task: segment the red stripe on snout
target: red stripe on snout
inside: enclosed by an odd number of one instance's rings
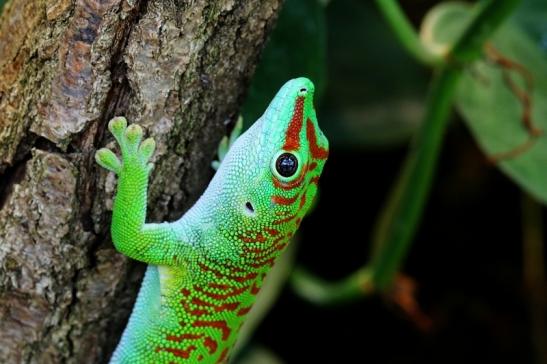
[[[285,143],[283,149],[290,151],[298,149],[300,145],[300,133],[303,126],[304,99],[305,98],[301,96],[296,99],[293,115],[289,124],[288,128],[286,132]]]

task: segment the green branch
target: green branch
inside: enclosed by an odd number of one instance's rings
[[[442,63],[443,59],[440,57],[432,53],[424,46],[415,30],[396,0],[376,0],[376,4],[387,22],[390,26],[395,35],[399,40],[404,48],[418,61],[426,65],[433,66]]]
[[[474,17],[455,44],[450,53],[438,68],[429,90],[424,119],[404,163],[397,181],[385,207],[379,217],[373,237],[373,251],[370,263],[356,273],[337,283],[324,284],[310,274],[298,269],[292,277],[292,283],[297,293],[313,302],[326,304],[346,300],[368,294],[374,291],[383,291],[389,288],[406,255],[420,221],[432,182],[443,138],[452,106],[454,94],[464,66],[480,57],[484,43],[518,4],[520,0],[485,0],[476,5]],[[363,276],[369,280],[367,284],[363,286]],[[322,284],[322,289],[317,288]]]

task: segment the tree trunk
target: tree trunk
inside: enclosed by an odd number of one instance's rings
[[[115,178],[94,163],[94,153],[101,146],[112,145],[112,138],[105,130],[108,120],[117,115],[125,115],[130,122],[140,124],[157,142],[149,195],[149,221],[174,220],[197,198],[212,173],[210,165],[219,140],[235,117],[259,53],[281,6],[280,0],[18,0],[7,3],[0,18],[0,363],[82,363],[105,362],[117,343],[134,301],[144,267],[115,252],[110,240],[109,229]]]

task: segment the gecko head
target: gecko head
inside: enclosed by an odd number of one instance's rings
[[[319,128],[313,103],[314,84],[306,78],[297,78],[289,81],[279,90],[262,117],[253,124],[234,144],[226,156],[218,172],[224,182],[237,181],[237,190],[233,190],[232,209],[238,216],[232,216],[232,220],[238,220],[237,225],[245,231],[269,231],[292,235],[309,209],[317,191],[317,183],[328,155],[328,141]]]
[[[254,259],[250,251],[256,252],[270,245],[269,252],[279,253],[287,243],[296,230],[312,203],[317,191],[319,178],[328,155],[328,141],[319,128],[313,103],[314,84],[306,78],[297,78],[287,82],[278,92],[264,113],[246,132],[242,134],[230,148],[204,195],[196,207],[201,219],[200,227],[213,223],[218,234],[240,246],[234,259],[239,259],[243,254],[249,258]]]

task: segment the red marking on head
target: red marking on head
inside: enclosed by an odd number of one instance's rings
[[[157,352],[163,351],[168,352],[176,356],[176,357],[180,357],[186,359],[188,359],[193,351],[197,349],[197,347],[193,345],[185,349],[169,348],[164,348],[158,347],[154,350]]]
[[[300,200],[299,208],[302,208],[306,202],[306,194],[304,194],[306,193],[302,194],[302,196]]]
[[[204,357],[202,357],[204,356],[200,354],[198,357],[198,361],[202,361]]]
[[[228,350],[226,347],[221,354],[218,360],[217,360],[216,364],[220,364],[226,362],[228,358]]]
[[[251,310],[252,306],[248,306],[250,307],[245,307],[240,309],[237,313],[237,316],[244,316]]]
[[[273,203],[279,204],[282,205],[290,205],[294,203],[298,197],[298,195],[288,198],[282,196],[274,195],[271,199]]]
[[[274,226],[275,225],[278,225],[289,222],[296,218],[298,216],[296,215],[291,215],[282,219],[273,221]]]
[[[312,162],[309,166],[309,170],[312,171],[317,167],[317,163],[316,162]]]
[[[184,340],[194,340],[203,337],[203,334],[195,334],[185,333],[187,334],[176,335],[178,336],[171,335],[167,335],[166,339],[169,341],[180,342],[181,342]]]
[[[328,158],[328,150],[322,147],[317,144],[317,138],[315,129],[314,125],[310,119],[307,119],[306,136],[308,140],[309,144],[310,152],[313,158],[322,160]]]
[[[301,172],[300,176],[295,180],[290,182],[284,182],[280,181],[274,176],[272,176],[273,183],[275,187],[283,190],[288,191],[296,188],[300,186],[305,176],[308,169],[308,165],[304,165]]]
[[[218,347],[218,343],[215,340],[210,337],[206,337],[204,340],[204,346],[208,348],[209,354],[214,354],[216,351]]]
[[[226,321],[221,320],[213,321],[206,321],[198,320],[193,323],[194,328],[195,327],[209,327],[217,329],[221,331],[222,333],[222,340],[225,341],[229,338],[231,331],[231,330],[228,326]]]
[[[292,117],[286,132],[285,143],[283,149],[290,151],[298,149],[300,145],[300,134],[303,124],[304,102],[304,97],[298,97],[296,100],[294,109]]]
[[[319,176],[315,176],[310,180],[310,184],[315,184],[317,185],[319,181]]]

